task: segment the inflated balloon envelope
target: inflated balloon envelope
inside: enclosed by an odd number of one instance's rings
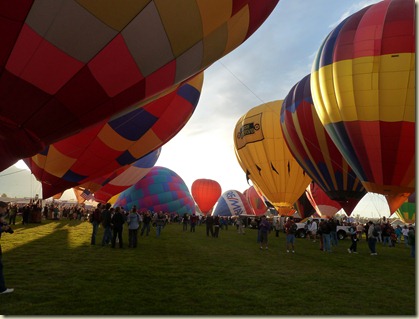
[[[191,188],[191,192],[194,199],[202,213],[206,216],[212,210],[215,204],[221,195],[222,191],[220,184],[216,180],[206,179],[198,179],[193,182]]]
[[[254,185],[253,185],[246,189],[243,193],[254,213],[258,216],[263,215],[267,212],[268,208],[264,201],[263,196],[260,195],[255,188]]]
[[[244,195],[240,192],[236,190],[228,190],[221,195],[218,200],[214,208],[212,215],[215,216],[231,216],[250,215],[254,215],[254,213],[246,199]]]
[[[311,76],[311,87],[314,104],[320,119],[333,141],[363,184],[367,191],[385,195],[392,214],[415,189],[415,76],[415,29],[415,0],[387,0],[371,5],[348,17],[335,28],[326,38],[319,50],[313,64]]]
[[[155,212],[162,211],[166,213],[183,215],[185,213],[191,214],[195,213],[195,204],[188,188],[181,177],[173,171],[167,168],[158,166],[154,166],[144,177],[132,186],[110,200],[115,206],[121,206],[129,210],[135,205],[139,211],[150,210]]]
[[[323,126],[318,116],[313,103],[310,85],[310,75],[306,75],[303,79],[293,86],[283,102],[281,110],[281,129],[290,151],[301,166],[305,171],[327,195],[332,200],[338,201],[349,217],[355,207],[367,192],[361,182],[340,152],[332,140]]]
[[[136,1],[35,0],[3,2],[0,6],[1,18],[0,73],[0,148],[2,155],[0,162],[0,171],[12,165],[18,160],[41,152],[45,147],[118,113],[194,76],[236,48],[254,33],[274,9],[279,0],[267,0],[185,1],[181,0],[161,1],[156,0]]]
[[[251,109],[238,120],[234,132],[235,153],[239,163],[246,175],[276,209],[280,215],[292,215],[294,212],[293,205],[298,199],[312,180],[304,171],[292,155],[287,146],[280,128],[280,112],[282,104],[282,100],[277,100],[260,105]]]

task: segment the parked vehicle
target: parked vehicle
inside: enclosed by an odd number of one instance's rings
[[[302,223],[295,223],[297,224],[297,228],[296,237],[299,238],[304,238],[307,236],[308,230],[308,225],[307,221]],[[342,240],[349,236],[349,228],[352,226],[340,225],[338,226],[337,227],[337,235],[339,240]],[[321,218],[313,218],[312,220],[313,222],[317,222],[318,224],[322,221],[327,219]]]

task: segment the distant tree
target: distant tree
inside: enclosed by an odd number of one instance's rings
[[[4,193],[0,196],[3,197],[7,198],[8,196]]]

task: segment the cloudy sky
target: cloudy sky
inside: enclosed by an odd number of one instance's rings
[[[205,72],[204,84],[198,106],[188,123],[173,139],[163,146],[161,155],[156,165],[167,167],[180,175],[189,188],[196,179],[203,178],[213,179],[219,182],[223,192],[232,189],[242,192],[249,187],[246,181],[245,175],[237,161],[234,151],[233,131],[238,119],[250,109],[266,102],[284,99],[294,84],[310,73],[313,60],[318,49],[326,36],[342,19],[368,5],[378,2],[378,0],[351,1],[339,0],[280,0],[278,5],[262,26],[241,46],[208,68]],[[354,213],[368,212],[388,216],[388,210],[385,200],[377,196],[367,196],[358,206]],[[71,191],[66,194],[71,197]]]

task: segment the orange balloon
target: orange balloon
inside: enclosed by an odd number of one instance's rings
[[[210,212],[221,195],[222,192],[220,184],[216,181],[209,179],[198,179],[193,182],[191,189],[192,195],[199,208],[204,215],[206,215]]]

